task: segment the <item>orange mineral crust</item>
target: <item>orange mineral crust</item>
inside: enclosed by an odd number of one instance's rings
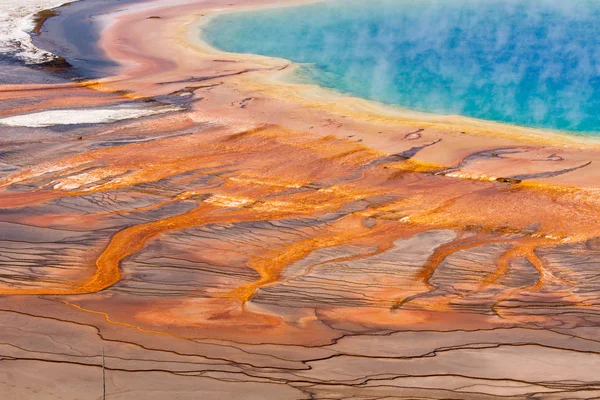
[[[455,117],[418,115],[307,86],[287,83],[284,76],[295,67],[285,60],[222,53],[200,42],[197,29],[214,13],[280,4],[269,0],[155,1],[106,10],[99,43],[106,56],[119,65],[114,75],[100,79],[57,83],[0,85],[0,304],[0,387],[5,399],[102,398],[102,363],[107,399],[323,399],[444,398],[467,399],[520,398],[592,398],[600,396],[595,366],[600,362],[599,306],[600,234],[600,147],[597,141]]]

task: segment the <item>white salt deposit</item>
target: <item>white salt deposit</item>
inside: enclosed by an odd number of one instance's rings
[[[34,15],[43,10],[55,8],[66,2],[58,3],[59,0],[0,0],[0,54],[13,54],[19,59],[28,63],[42,63],[56,58],[52,53],[36,48],[31,41],[30,32],[35,28]]]
[[[16,127],[25,127],[38,128],[62,125],[87,124],[109,123],[127,119],[133,119],[178,110],[176,107],[160,107],[162,108],[146,109],[120,108],[118,109],[74,109],[52,110],[0,118],[0,125]]]

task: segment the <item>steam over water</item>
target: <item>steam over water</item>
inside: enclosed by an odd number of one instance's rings
[[[522,125],[583,132],[600,132],[600,2],[589,0],[340,0],[307,5],[225,14],[214,19],[203,31],[205,39],[216,47],[230,52],[249,53],[285,58],[300,63],[310,63],[301,68],[298,79],[366,98],[417,110],[443,114],[455,114]]]

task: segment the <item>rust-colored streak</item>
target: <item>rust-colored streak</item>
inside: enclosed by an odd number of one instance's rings
[[[450,256],[456,253],[489,244],[503,242],[507,239],[501,239],[492,237],[475,235],[476,236],[469,236],[459,239],[438,247],[416,275],[415,278],[423,284],[429,291],[417,294],[397,300],[391,310],[396,310],[410,302],[412,302],[426,294],[435,291],[436,287],[430,283],[431,278],[439,266]],[[451,298],[443,300],[439,300],[433,303],[440,309],[446,309],[448,304],[451,300]]]
[[[350,217],[341,220],[328,227],[328,232],[342,231],[312,238],[294,243],[281,249],[273,250],[267,255],[253,258],[247,266],[259,273],[260,279],[254,282],[241,286],[230,293],[230,297],[234,298],[243,303],[250,300],[257,289],[280,280],[281,272],[289,265],[304,258],[309,254],[317,250],[349,243],[367,235],[375,236],[382,233],[394,235],[395,230],[387,226],[379,227],[370,230],[363,225],[363,218]],[[384,251],[392,246],[391,243],[382,246],[378,251],[367,254],[341,258],[327,262],[346,261],[351,261],[359,258],[372,256]],[[307,274],[319,263],[310,267],[306,272]],[[383,234],[381,240],[385,240]]]
[[[94,293],[106,289],[119,281],[121,274],[119,267],[121,261],[142,249],[149,239],[166,232],[216,223],[229,223],[258,220],[273,216],[272,214],[260,212],[255,214],[244,211],[236,211],[210,214],[219,207],[208,204],[203,204],[189,212],[169,218],[130,227],[115,234],[107,247],[97,260],[95,272],[91,278],[85,282],[70,289],[0,289],[0,294],[34,294],[38,295]],[[284,212],[279,216],[287,216],[293,214]]]
[[[552,284],[569,287],[574,286],[572,282],[564,278],[556,276],[536,253],[536,249],[540,247],[551,245],[552,241],[545,239],[525,239],[519,241],[512,249],[502,255],[497,262],[498,268],[495,273],[486,278],[478,290],[481,290],[488,286],[497,282],[501,277],[505,275],[510,266],[510,262],[516,259],[521,258],[527,260],[529,264],[535,268],[537,272],[537,278],[535,283],[505,292],[504,294],[498,296],[492,307],[492,311],[497,315],[501,317],[500,309],[502,303],[512,298],[519,293],[530,292],[540,292],[546,284]]]

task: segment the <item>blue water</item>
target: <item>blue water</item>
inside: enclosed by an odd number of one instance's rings
[[[226,51],[274,56],[306,64],[300,69],[298,79],[368,99],[412,109],[440,114],[454,114],[521,125],[579,132],[600,133],[600,0],[335,0],[298,6],[231,13],[218,16],[203,29],[203,37],[214,46]]]

